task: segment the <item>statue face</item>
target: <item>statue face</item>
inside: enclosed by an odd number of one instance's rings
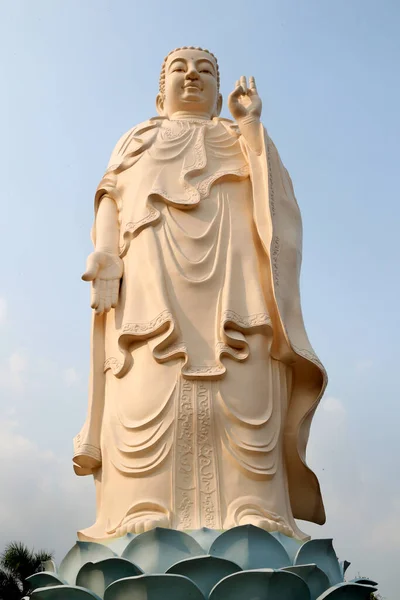
[[[165,70],[165,98],[158,97],[158,109],[166,116],[171,117],[174,113],[182,111],[206,115],[210,118],[219,113],[218,106],[219,100],[216,65],[212,57],[207,53],[196,50],[179,50],[169,56]]]

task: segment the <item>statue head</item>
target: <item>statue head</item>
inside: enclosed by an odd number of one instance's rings
[[[220,78],[217,58],[210,51],[192,47],[183,47],[174,50],[168,54],[163,63],[160,78],[159,93],[156,100],[157,110],[160,115],[170,118],[177,113],[190,113],[196,116],[202,116],[210,119],[220,114],[222,106],[222,97],[219,91]]]

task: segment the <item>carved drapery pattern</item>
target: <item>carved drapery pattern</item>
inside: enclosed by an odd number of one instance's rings
[[[198,466],[199,494],[200,522],[198,526],[205,526],[210,528],[217,529],[221,527],[219,483],[216,450],[216,442],[213,429],[212,408],[212,382],[200,381],[196,383],[197,394],[196,399],[196,409],[197,425],[196,429]]]
[[[272,241],[271,252],[271,260],[273,276],[275,287],[278,288],[279,286],[279,265],[280,243],[280,239],[278,236],[274,236]]]
[[[187,379],[207,378],[214,379],[221,379],[226,372],[226,368],[220,361],[220,356],[227,355],[239,361],[245,361],[249,354],[246,342],[241,349],[236,348],[220,340],[215,347],[217,364],[196,366],[188,364],[188,351],[185,342],[178,342],[168,345],[162,349],[157,347],[153,351],[154,358],[161,363],[181,356],[184,360],[181,372],[183,377]],[[150,337],[168,322],[173,323],[173,314],[168,310],[164,310],[157,317],[146,323],[124,323],[121,334],[134,336],[139,338]],[[268,313],[259,313],[243,316],[231,310],[225,310],[221,317],[222,329],[228,324],[234,324],[240,329],[250,329],[265,326],[271,327],[272,323]],[[123,377],[130,365],[130,353],[124,350],[125,360],[121,360],[113,356],[107,358],[104,363],[104,372],[110,369],[116,377]]]
[[[119,254],[122,258],[126,253],[129,247],[129,244],[133,236],[135,235],[142,229],[149,224],[154,223],[159,219],[160,215],[159,211],[155,208],[149,204],[147,214],[142,218],[137,221],[130,221],[126,223],[121,232],[122,236],[123,243],[119,247]]]
[[[213,429],[212,406],[212,383],[204,381],[194,382],[182,379],[176,412],[175,449],[173,484],[174,505],[176,506],[176,526],[182,529],[190,529],[206,526],[212,528],[221,528],[220,501],[218,483],[218,470],[216,452],[216,442]]]
[[[221,363],[220,365],[202,366],[192,366],[186,367],[185,365],[182,369],[182,373],[183,377],[190,379],[191,378],[198,378],[202,377],[206,378],[208,377],[213,378],[220,378],[225,374],[226,370],[224,366]]]
[[[109,357],[104,363],[104,372],[105,372],[110,369],[115,376],[119,376],[118,375],[121,371],[123,367],[123,362],[114,357]]]
[[[214,182],[222,177],[227,174],[226,170],[221,169],[211,176],[204,180],[198,185],[198,189],[200,193],[201,198],[207,197],[209,195],[211,187]],[[249,169],[247,164],[235,170],[230,170],[228,175],[233,175],[239,178],[244,178],[249,176]]]
[[[324,366],[323,365],[320,360],[314,352],[314,351],[302,348],[299,347],[293,344],[292,343],[292,348],[296,353],[314,364],[321,370],[323,374],[325,379],[327,380],[327,373]]]
[[[123,336],[131,336],[139,340],[149,338],[165,329],[169,325],[170,330],[173,331],[173,318],[172,313],[166,309],[149,322],[128,322],[123,325],[120,335],[120,339],[123,339]],[[104,372],[110,369],[116,377],[123,377],[129,369],[132,364],[132,359],[131,352],[126,348],[120,348],[124,358],[121,360],[113,356],[106,359],[104,363]]]
[[[269,202],[270,206],[271,216],[274,217],[276,212],[275,202],[274,183],[272,170],[271,149],[271,142],[269,139],[266,145],[267,155],[268,161],[267,159],[268,169],[268,178],[269,198]]]
[[[231,310],[225,310],[222,316],[222,321],[224,325],[229,322],[234,323],[240,327],[245,328],[249,328],[256,327],[262,325],[271,325],[271,319],[267,313],[260,313],[249,315],[243,316]]]
[[[172,321],[172,315],[170,311],[164,310],[156,317],[149,322],[145,323],[124,323],[122,330],[122,334],[145,335],[155,332],[159,327],[168,321]]]
[[[176,508],[177,527],[181,529],[192,529],[196,527],[195,508],[196,510],[196,486],[194,466],[194,424],[193,420],[194,408],[194,401],[193,397],[194,387],[194,383],[190,381],[181,381],[176,411],[175,444],[174,470],[173,493],[175,497],[173,503]]]

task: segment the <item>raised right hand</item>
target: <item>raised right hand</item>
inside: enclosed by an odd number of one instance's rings
[[[92,281],[92,285],[91,306],[98,315],[107,312],[116,307],[118,300],[120,282],[123,272],[123,264],[122,260],[118,255],[102,251],[95,251],[89,255],[87,260],[86,271],[82,276],[83,281]]]

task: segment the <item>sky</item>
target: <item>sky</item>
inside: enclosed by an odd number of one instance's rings
[[[365,575],[380,581],[380,593],[389,600],[396,599],[397,561],[400,548],[399,409],[399,209],[400,4],[394,0],[277,0],[180,2],[119,0],[0,0],[0,63],[3,88],[0,98],[2,186],[0,232],[2,260],[0,298],[0,549],[10,539],[53,550],[59,562],[76,539],[76,530],[92,525],[96,511],[92,478],[76,478],[71,467],[72,439],[80,429],[86,414],[90,323],[89,286],[80,280],[91,245],[94,192],[116,141],[129,128],[154,115],[161,61],[171,49],[187,44],[209,48],[220,59],[221,91],[226,99],[240,75],[254,75],[263,101],[262,119],[293,179],[304,222],[304,252],[301,284],[304,315],[310,340],[326,367],[331,381],[312,425],[307,460],[320,479],[328,520],[325,526],[299,524],[314,537],[333,537],[337,555],[352,562],[348,576]],[[225,105],[221,116],[230,117]]]

